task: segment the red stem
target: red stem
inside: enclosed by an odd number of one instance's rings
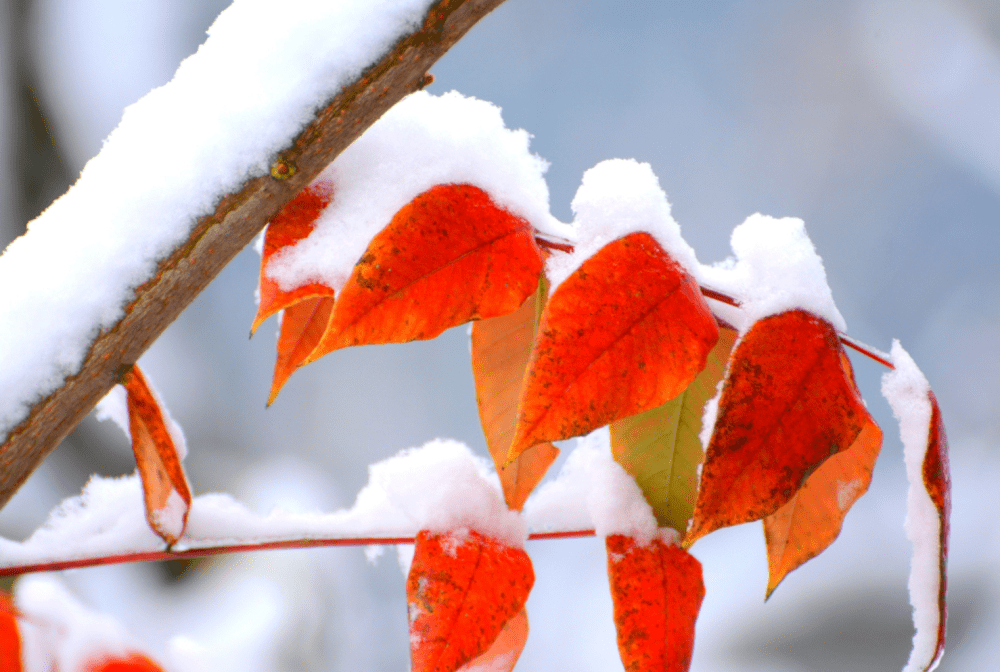
[[[412,537],[363,537],[361,538],[335,538],[305,539],[213,546],[174,551],[139,552],[5,567],[0,567],[0,577],[12,576],[45,571],[53,571],[129,563],[177,560],[244,552],[313,548],[339,546],[355,546],[413,544],[416,540]],[[535,533],[529,535],[528,540],[542,540],[590,537],[595,535],[594,530],[574,530],[570,531]]]

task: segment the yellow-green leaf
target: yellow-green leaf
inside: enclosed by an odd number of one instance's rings
[[[692,515],[698,488],[697,468],[703,458],[703,450],[699,437],[705,403],[715,395],[718,382],[722,379],[728,358],[737,337],[736,330],[723,326],[719,330],[719,340],[708,356],[705,367],[684,392],[658,407],[611,423],[611,446],[615,459],[633,476],[656,515],[659,525],[671,527],[683,534]]]

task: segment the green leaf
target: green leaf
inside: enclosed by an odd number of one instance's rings
[[[703,458],[703,450],[699,437],[705,403],[715,395],[717,386],[724,374],[729,355],[738,333],[727,326],[720,326],[718,342],[708,356],[705,367],[684,392],[657,408],[611,423],[611,446],[614,457],[636,481],[653,510],[659,525],[671,527],[683,534],[692,515],[697,494],[698,480],[697,469]]]

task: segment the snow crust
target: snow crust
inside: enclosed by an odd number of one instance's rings
[[[929,398],[930,388],[928,381],[898,340],[894,340],[889,354],[895,369],[883,375],[882,391],[900,425],[900,435],[904,450],[904,459],[909,486],[907,496],[907,512],[904,527],[913,548],[910,575],[908,585],[915,629],[911,656],[903,672],[914,672],[936,668],[940,660],[933,660],[940,621],[938,598],[940,586],[940,518],[934,504],[926,490],[923,479],[923,462],[927,451],[932,410]]]
[[[704,286],[729,294],[741,302],[741,308],[736,310],[722,304],[713,304],[719,314],[744,333],[757,321],[765,317],[798,308],[807,310],[827,320],[839,331],[847,331],[846,322],[834,303],[822,262],[806,232],[804,222],[797,218],[775,218],[757,213],[749,217],[733,231],[730,241],[734,256],[714,265],[700,267],[697,277]]]
[[[287,291],[311,282],[320,282],[339,292],[373,237],[390,222],[396,212],[418,195],[438,184],[470,184],[485,190],[498,205],[528,221],[539,231],[565,237],[569,230],[549,213],[549,190],[543,176],[549,164],[529,150],[530,135],[525,131],[506,129],[499,108],[488,102],[450,92],[438,97],[422,91],[410,95],[397,104],[336,159],[313,183],[331,187],[334,199],[319,218],[311,235],[272,257],[266,273]]]
[[[49,672],[53,670],[75,671],[84,669],[84,665],[102,655],[122,656],[142,649],[119,622],[109,616],[90,610],[75,599],[58,580],[50,576],[28,576],[18,581],[15,590],[16,605],[22,615],[19,621],[24,672]]]
[[[237,0],[216,19],[203,46],[179,66],[174,78],[125,110],[119,126],[109,135],[100,153],[86,165],[75,185],[28,226],[28,233],[12,243],[0,258],[0,287],[8,288],[0,307],[0,440],[27,416],[32,403],[57,388],[67,376],[78,372],[91,341],[119,319],[135,288],[150,276],[157,262],[185,238],[198,218],[211,212],[219,198],[240,186],[248,178],[266,174],[277,152],[289,144],[319,106],[420,22],[432,0],[300,0],[291,12],[286,4],[262,0]]]
[[[581,184],[571,204],[574,215],[572,238],[575,244],[574,252],[568,254],[556,253],[549,258],[546,268],[551,292],[587,259],[607,244],[637,231],[646,231],[688,272],[696,275],[698,264],[693,248],[682,238],[679,225],[672,217],[670,203],[650,165],[630,159],[612,159],[599,163],[584,173]]]

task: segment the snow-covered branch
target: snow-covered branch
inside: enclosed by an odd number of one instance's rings
[[[88,163],[76,184],[28,227],[30,231],[0,256],[0,283],[7,291],[0,309],[0,435],[0,506],[6,503],[26,477],[136,361],[140,355],[276,212],[395,102],[422,86],[429,67],[500,0],[408,0],[401,2],[313,2],[296,5],[294,15],[286,6],[243,0],[224,12],[210,30],[207,42],[180,67],[173,80],[129,108],[97,157]]]

